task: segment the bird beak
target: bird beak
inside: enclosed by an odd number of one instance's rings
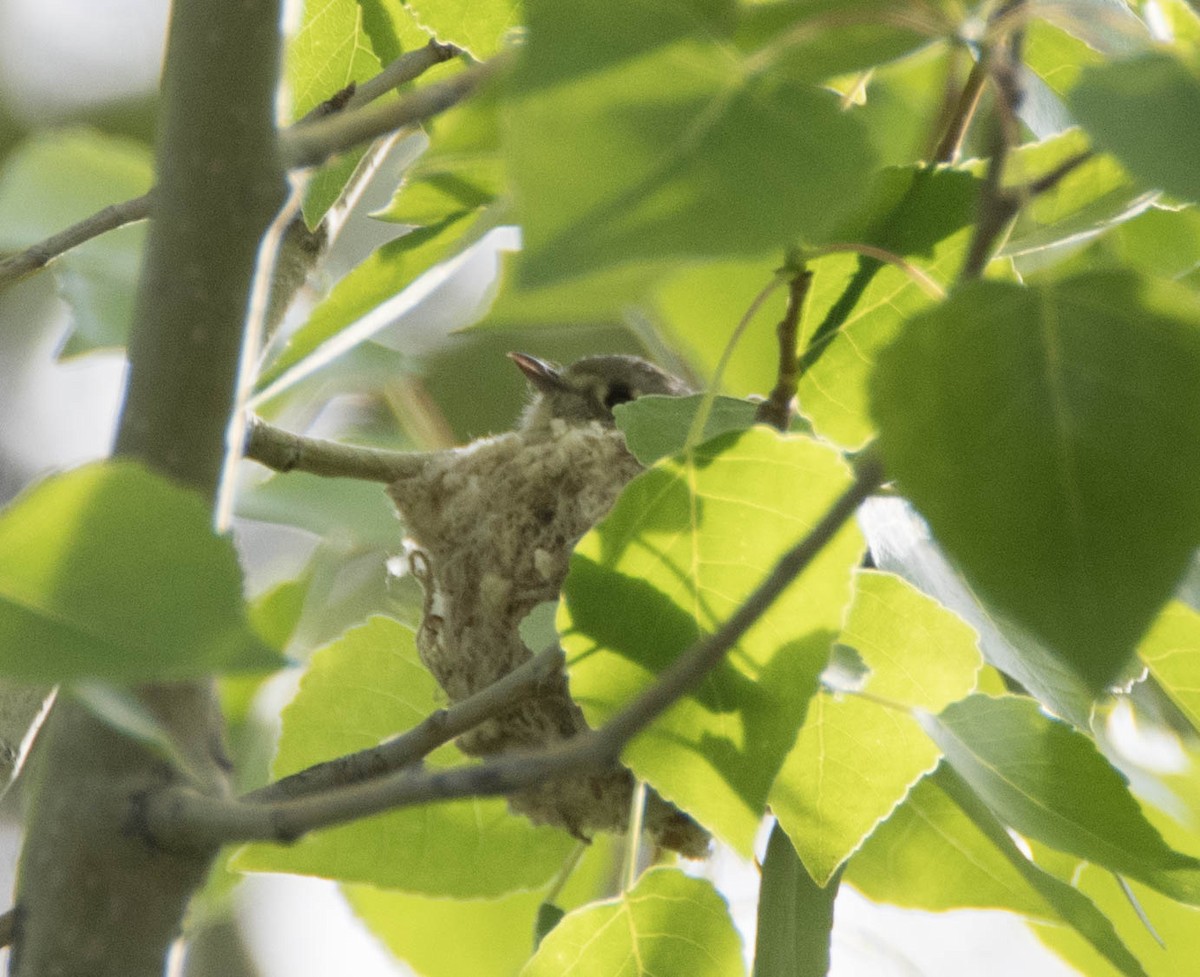
[[[536,390],[545,393],[563,389],[563,382],[558,368],[548,362],[528,354],[517,352],[509,352],[508,356],[524,374],[529,382]]]

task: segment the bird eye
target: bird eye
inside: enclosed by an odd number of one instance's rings
[[[609,388],[604,399],[604,406],[611,411],[616,405],[629,402],[634,399],[634,394],[628,385],[621,383],[616,383]]]

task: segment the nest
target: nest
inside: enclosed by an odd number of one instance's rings
[[[609,510],[625,484],[642,470],[617,430],[594,423],[570,427],[557,420],[544,432],[519,431],[477,441],[464,448],[427,455],[419,471],[394,482],[388,490],[418,548],[413,555],[426,589],[425,614],[416,640],[421,657],[453,704],[481,690],[533,657],[518,633],[519,622],[538,604],[558,598],[574,544]],[[584,839],[596,831],[626,831],[634,780],[628,769],[563,778],[510,796],[510,807],[537,823],[559,826]],[[476,756],[539,748],[571,737],[588,728],[582,713],[569,694],[566,677],[561,672],[530,697],[458,739],[462,750]],[[707,852],[708,834],[689,817],[649,790],[644,821],[646,832],[660,845],[694,858]]]

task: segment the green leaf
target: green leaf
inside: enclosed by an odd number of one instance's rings
[[[771,807],[816,883],[825,885],[839,867],[902,800],[913,784],[937,765],[940,754],[905,706],[936,712],[972,691],[982,662],[973,630],[950,612],[903,581],[886,573],[862,572],[857,575],[855,597],[838,643],[856,651],[869,671],[860,696],[822,689],[810,704],[805,722],[771,792]]]
[[[1026,27],[1023,59],[1027,67],[1032,71],[1054,92],[1060,96],[1066,95],[1075,85],[1085,67],[1103,63],[1104,57],[1100,52],[1061,28],[1038,18],[1031,18]]]
[[[519,269],[524,282],[538,285],[641,259],[756,256],[780,251],[801,238],[818,239],[853,205],[857,189],[872,168],[875,156],[855,121],[840,111],[834,94],[774,73],[754,71],[730,56],[726,4],[628,0],[603,5],[603,24],[592,25],[602,8],[535,0],[527,5],[531,40],[512,82],[510,158],[527,250]]]
[[[1112,924],[1088,898],[1036,865],[1017,846],[986,806],[944,765],[918,785],[889,821],[885,822],[850,863],[844,879],[874,900],[933,911],[972,907],[1006,909],[1059,926],[1066,921],[1093,947],[1099,959],[1112,960],[1119,973],[1136,977],[1145,973],[1114,931]]]
[[[404,180],[387,207],[371,216],[394,222],[424,226],[443,220],[449,215],[477,210],[504,194],[506,178],[503,168],[498,100],[489,89],[459,106],[455,110],[425,125],[431,132],[429,147],[405,173]]]
[[[299,577],[279,583],[253,600],[248,609],[250,620],[256,631],[270,646],[282,651],[288,644],[297,627],[312,580],[311,568]]]
[[[1183,905],[1135,883],[1131,885],[1132,892],[1162,943],[1157,941],[1137,914],[1126,893],[1112,875],[1094,866],[1084,866],[1073,878],[1073,883],[1111,919],[1121,939],[1144,961],[1147,973],[1153,977],[1177,977],[1191,972],[1200,953],[1200,909]],[[1083,974],[1093,977],[1106,977],[1119,973],[1078,935],[1060,927],[1038,925],[1033,928],[1039,938]]]
[[[913,319],[895,343],[881,355],[874,379],[873,405],[886,467],[931,525],[935,535],[980,594],[1043,639],[1098,692],[1121,675],[1140,636],[1169,595],[1200,538],[1200,517],[1192,478],[1200,459],[1200,301],[1180,287],[1140,280],[1131,274],[1097,272],[1034,289],[986,281],[966,285],[939,307]]]
[[[1090,728],[1094,697],[1074,670],[1044,644],[1008,619],[998,617],[983,605],[931,536],[928,527],[905,499],[877,497],[868,500],[859,508],[858,519],[869,542],[872,560],[878,568],[897,574],[962,618],[978,632],[980,648],[989,664],[1014,679],[1055,713],[1085,731]],[[1003,680],[993,675],[996,692],[1006,691]]]
[[[277,668],[281,659],[257,638],[247,620],[239,565],[231,541],[212,532],[210,513],[202,498],[129,461],[92,464],[45,480],[23,493],[0,516],[0,672],[31,681],[67,683],[91,678],[115,682],[142,682],[193,677],[229,670]]]
[[[621,323],[624,311],[634,302],[649,293],[654,282],[664,275],[664,262],[649,262],[605,268],[593,273],[543,286],[533,286],[519,280],[519,255],[502,252],[496,295],[491,307],[479,324],[479,328],[524,329],[535,327],[561,327],[565,324],[603,325]]]
[[[1200,613],[1180,602],[1174,601],[1166,606],[1140,644],[1139,655],[1151,673],[1168,695],[1183,712],[1195,730],[1200,731]]]
[[[363,10],[355,0],[305,0],[300,28],[286,47],[284,73],[291,99],[291,120],[297,120],[353,82],[362,82],[379,72],[381,65],[363,28]],[[355,150],[325,166],[310,178],[303,206],[305,220],[310,229],[316,226],[328,208],[337,198],[362,155],[362,150]]]
[[[1058,914],[1051,902],[1030,881],[1029,872],[1016,862],[945,792],[943,771],[922,779],[909,793],[902,804],[870,836],[849,861],[843,880],[874,901],[934,912],[964,908],[1003,909],[1044,920],[1057,920]]]
[[[867,386],[877,354],[897,335],[905,318],[935,301],[907,271],[867,256],[834,254],[808,263],[815,276],[805,316],[798,394],[801,409],[821,435],[851,449],[858,449],[875,434],[868,410]],[[883,249],[906,260],[937,282],[948,282],[964,258],[974,215],[978,181],[968,173],[951,169],[925,170],[906,168],[885,171],[874,184],[869,202],[855,220],[859,227],[845,227],[841,237]]]
[[[519,5],[512,0],[406,0],[405,4],[420,25],[432,33],[439,41],[452,43],[464,49],[480,60],[490,57],[497,52],[509,31],[520,25]]]
[[[734,331],[762,291],[778,278],[779,256],[768,259],[712,262],[690,266],[660,278],[649,301],[657,323],[665,330],[672,345],[706,377],[712,377],[723,358]],[[771,389],[777,369],[778,345],[775,328],[785,312],[787,287],[776,287],[757,309],[724,367],[721,391],[736,396],[767,393]]]
[[[938,716],[923,716],[923,724],[955,771],[1005,823],[1026,836],[1141,881],[1181,901],[1200,905],[1200,861],[1171,849],[1141,811],[1122,776],[1103,757],[1089,738],[1041,712],[1036,701],[1022,697],[992,698],[977,694],[948,707]]]
[[[616,407],[614,411],[618,426],[624,432],[628,449],[643,465],[650,466],[660,459],[683,450],[697,410],[703,400],[703,394],[686,397],[646,396]],[[754,403],[733,398],[718,397],[713,400],[700,442],[706,441],[726,432],[743,430],[753,426],[757,407]]]
[[[1022,211],[999,255],[1017,258],[1018,271],[1031,272],[1048,261],[1046,252],[1068,252],[1077,250],[1083,242],[1141,213],[1150,206],[1157,193],[1144,191],[1111,155],[1095,154],[1063,178],[1050,190],[1035,197]],[[1011,154],[1006,170],[1006,182],[1013,184],[1030,183],[1053,172],[1057,166],[1089,149],[1086,133],[1078,129],[1071,130],[1040,142],[1022,146]],[[985,164],[979,161],[977,171],[982,174]]]
[[[829,970],[830,946],[835,900],[841,879],[834,879],[823,887],[816,884],[805,868],[784,831],[777,823],[772,831],[762,869],[753,977],[825,977]]]
[[[333,537],[342,541],[385,548],[397,546],[402,535],[394,507],[379,484],[348,479],[331,479],[300,472],[290,472],[283,475],[275,475],[239,494],[237,516],[308,531],[319,537]]]
[[[1092,947],[1117,969],[1118,973],[1133,977],[1146,977],[1146,973],[1138,959],[1131,954],[1116,932],[1110,920],[1082,893],[1039,868],[1020,851],[1003,826],[968,785],[949,768],[943,767],[939,772],[939,784],[967,814],[975,824],[1020,873]]]
[[[513,977],[527,961],[535,947],[536,925],[547,896],[547,889],[513,893],[497,899],[444,899],[360,885],[347,885],[342,887],[357,915],[397,958],[404,961],[423,977]],[[614,840],[602,835],[592,840],[556,898],[556,903],[569,909],[591,901],[610,889],[615,861]],[[465,938],[447,938],[447,934],[461,934]]]
[[[569,913],[546,938],[520,977],[587,977],[617,974],[633,977],[736,977],[745,973],[739,938],[723,901],[707,881],[688,877],[675,869],[659,868],[646,872],[633,889],[618,898]]]
[[[1071,109],[1100,146],[1118,157],[1133,174],[1152,186],[1184,199],[1200,201],[1200,176],[1194,163],[1200,156],[1200,79],[1178,59],[1164,52],[1154,52],[1088,69],[1068,98]]]
[[[907,16],[897,13],[897,5],[889,0],[784,0],[780,2],[748,4],[743,12],[735,40],[740,48],[771,64],[772,69],[815,82],[891,61],[928,42],[935,33],[952,34],[956,26],[947,19],[941,23],[929,15],[935,5],[925,5],[919,14],[911,7]]]
[[[806,534],[850,483],[850,472],[835,451],[801,436],[784,436],[760,426],[739,434],[726,434],[680,457],[663,461],[628,485],[611,514],[580,542],[572,557],[558,623],[568,661],[572,693],[593,726],[599,725],[653,681],[653,677],[694,641],[720,626],[769,572],[778,558]],[[777,768],[793,742],[849,598],[850,573],[861,553],[861,536],[848,524],[699,686],[628,746],[622,758],[640,777],[738,850],[749,854]]]
[[[364,3],[357,0],[305,0],[300,28],[286,47],[284,73],[291,99],[291,119],[296,120],[352,83],[360,83],[379,73],[382,59],[392,59],[405,49],[419,47],[428,41],[428,36],[417,27],[408,13],[397,3]],[[317,225],[330,205],[338,198],[363,154],[361,150],[355,150],[328,164],[311,177],[303,206],[305,222],[311,228]]]
[[[245,871],[295,872],[451,897],[491,896],[544,883],[557,870],[574,842],[562,832],[533,826],[508,814],[503,799],[460,801],[402,810],[306,836],[291,848],[252,844],[236,855],[234,866]],[[436,682],[420,662],[411,631],[386,617],[375,617],[314,654],[295,698],[283,712],[283,728],[272,774],[278,778],[334,757],[374,746],[421,721],[439,705]],[[429,764],[446,767],[462,759],[456,748],[447,745],[428,758]],[[474,853],[470,859],[460,857],[465,850]]]
[[[64,229],[110,205],[144,194],[152,183],[152,154],[147,146],[86,130],[68,129],[35,135],[11,153],[0,176],[0,252],[24,248]],[[113,230],[66,253],[51,264],[60,292],[71,308],[71,333],[61,351],[64,356],[74,356],[91,350],[124,347],[131,319],[145,226],[142,222]]]

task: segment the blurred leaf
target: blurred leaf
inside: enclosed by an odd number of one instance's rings
[[[425,226],[443,220],[447,215],[477,210],[504,194],[506,183],[502,157],[498,101],[489,89],[424,127],[431,132],[429,147],[406,172],[404,180],[387,206],[371,216],[392,222]]]
[[[405,0],[405,5],[420,25],[432,33],[439,41],[452,43],[468,51],[478,60],[489,58],[499,50],[507,32],[520,25],[519,6],[512,0]]]
[[[724,3],[629,0],[603,5],[603,25],[589,23],[601,10],[537,0],[527,5],[531,41],[512,81],[510,160],[527,248],[519,268],[523,282],[543,284],[642,259],[763,255],[785,248],[800,238],[819,239],[852,204],[854,193],[873,166],[874,155],[854,120],[839,111],[835,95],[770,72],[756,73],[728,56],[729,8]]]
[[[1040,711],[1037,703],[1025,697],[992,698],[976,694],[946,708],[939,716],[923,716],[923,726],[946,755],[947,762],[1002,820],[1023,835],[1143,882],[1179,900],[1200,905],[1200,861],[1171,849],[1142,813],[1123,776],[1106,761],[1089,738]]]
[[[1074,87],[1085,67],[1102,63],[1104,59],[1100,52],[1061,28],[1040,18],[1031,18],[1026,26],[1023,59],[1027,67],[1031,70],[1056,94],[1064,96]]]
[[[614,411],[618,425],[624,433],[628,450],[646,467],[683,449],[697,410],[703,400],[703,394],[685,397],[645,396],[616,407]],[[706,441],[726,432],[748,429],[755,423],[756,403],[725,397],[718,397],[713,400],[700,442]]]
[[[896,59],[940,35],[952,35],[958,26],[936,11],[937,4],[896,3],[892,0],[783,0],[779,2],[749,4],[743,12],[735,39],[740,49],[768,62],[773,70],[818,83],[838,74],[865,69]]]
[[[491,900],[443,899],[360,885],[342,886],[355,912],[397,958],[406,962],[422,977],[513,977],[528,959],[535,948],[536,925],[546,898],[546,889],[515,893]],[[573,908],[596,899],[609,890],[614,864],[614,839],[601,834],[592,840],[556,898],[562,907]],[[446,934],[465,934],[467,938],[448,939]]]
[[[226,670],[269,669],[282,662],[254,633],[246,618],[240,569],[231,541],[212,532],[210,512],[201,498],[130,461],[92,464],[45,480],[24,492],[0,516],[0,672],[33,681],[62,682],[97,679],[115,682],[141,682],[195,677]]]
[[[1200,460],[1200,301],[1176,286],[1139,280],[1131,274],[1095,272],[1036,289],[992,282],[968,283],[939,307],[913,319],[897,341],[881,355],[874,380],[873,410],[881,430],[880,445],[890,474],[929,521],[936,536],[978,591],[1042,638],[1098,693],[1127,669],[1135,643],[1172,591],[1200,537],[1200,513],[1192,479]]]
[[[249,604],[249,618],[256,632],[273,648],[284,651],[299,621],[311,581],[312,575],[310,569],[297,578],[281,582],[256,598]]]
[[[760,293],[777,279],[782,255],[760,260],[720,261],[689,266],[658,278],[650,302],[656,322],[664,329],[672,345],[707,378],[714,375],[736,328]],[[723,373],[721,391],[736,396],[765,395],[772,387],[777,368],[778,350],[775,328],[784,313],[788,289],[780,283],[760,306],[736,345]]]
[[[602,325],[622,322],[624,313],[632,303],[646,295],[668,266],[665,262],[648,262],[605,268],[596,272],[543,286],[532,286],[519,280],[518,267],[519,255],[501,251],[496,296],[488,312],[479,323],[479,327],[502,329],[538,327],[561,327],[568,324],[585,325]]]
[[[383,245],[339,281],[261,374],[259,381],[259,392],[267,391],[286,374],[311,372],[325,365],[390,324],[402,311],[400,295],[426,272],[455,252],[474,242],[490,226],[489,211],[463,210],[448,215],[435,224],[413,230]]]
[[[739,977],[745,973],[739,936],[730,919],[727,906],[707,881],[691,878],[674,869],[656,868],[646,872],[633,889],[617,898],[569,913],[545,939],[534,956],[521,972],[521,977],[581,977],[620,974],[632,977]]]
[[[1183,712],[1194,729],[1200,734],[1200,613],[1177,600],[1166,606],[1140,644],[1138,651],[1151,673],[1172,700]]]
[[[954,615],[897,577],[870,571],[857,574],[855,597],[838,643],[856,650],[869,670],[861,696],[820,690],[810,705],[806,720],[771,792],[771,807],[815,882],[825,885],[843,862],[900,802],[915,782],[935,767],[941,754],[922,731],[919,722],[905,711],[906,706],[936,712],[972,691],[981,662],[973,630]]]
[[[823,887],[816,884],[803,865],[786,833],[777,823],[772,830],[762,871],[753,977],[825,977],[829,970],[834,907],[840,879],[834,879]]]
[[[1029,258],[1049,249],[1067,247],[1077,248],[1081,242],[1138,215],[1151,205],[1156,193],[1143,191],[1112,156],[1098,153],[1079,166],[1047,192],[1038,195],[1024,208],[999,255],[1025,258],[1018,268],[1034,267]],[[1077,128],[1060,135],[1021,147],[1012,154],[1006,172],[1006,181],[1014,184],[1031,182],[1049,174],[1060,164],[1089,149],[1086,134]],[[981,161],[976,167],[982,175],[984,165]]]
[[[839,91],[858,94],[847,111],[862,128],[883,166],[911,166],[931,159],[941,137],[945,122],[944,92],[961,91],[973,62],[961,46],[936,42],[909,55],[871,70],[864,89],[862,76],[852,76],[839,84]],[[967,156],[972,151],[968,137]]]
[[[404,534],[393,506],[380,484],[349,479],[332,479],[301,472],[290,472],[283,475],[275,475],[239,494],[236,513],[240,517],[306,530],[317,536],[335,539],[343,543],[395,548]]]
[[[664,461],[629,484],[609,516],[580,541],[572,557],[558,621],[573,693],[593,727],[603,723],[652,681],[681,651],[722,624],[768,574],[780,556],[806,534],[851,482],[848,467],[832,449],[800,436],[783,436],[761,425],[740,434],[726,434],[682,456]],[[749,854],[777,768],[793,742],[848,601],[851,571],[861,555],[861,539],[854,525],[847,525],[702,683],[627,747],[622,759],[639,776],[739,851]]]
[[[1200,211],[1191,207],[1172,209],[1153,207],[1123,223],[1106,236],[1105,241],[1111,243],[1119,259],[1141,273],[1154,277],[1180,279],[1200,268]]]
[[[457,898],[491,896],[544,883],[557,869],[574,843],[565,833],[533,826],[508,814],[503,799],[467,800],[405,809],[308,835],[292,846],[250,845],[237,854],[233,866],[244,871],[295,872]],[[419,661],[412,632],[388,618],[375,617],[314,654],[296,696],[283,713],[283,729],[272,773],[277,779],[333,757],[372,747],[421,721],[439,705],[436,682]],[[462,759],[456,748],[446,745],[426,760],[433,766],[449,766]],[[470,859],[460,857],[465,850],[474,853]]]
[[[1069,97],[1069,106],[1099,145],[1119,158],[1132,173],[1150,185],[1183,199],[1200,201],[1200,173],[1194,163],[1200,156],[1200,79],[1178,59],[1164,52],[1154,52],[1088,69]]]
[[[62,231],[108,206],[139,196],[149,190],[152,182],[152,154],[147,146],[79,128],[39,133],[13,150],[0,174],[0,252],[21,249]],[[145,228],[144,222],[115,229],[72,250],[51,262],[59,289],[72,311],[71,332],[62,349],[64,357],[125,345],[131,318]]]

